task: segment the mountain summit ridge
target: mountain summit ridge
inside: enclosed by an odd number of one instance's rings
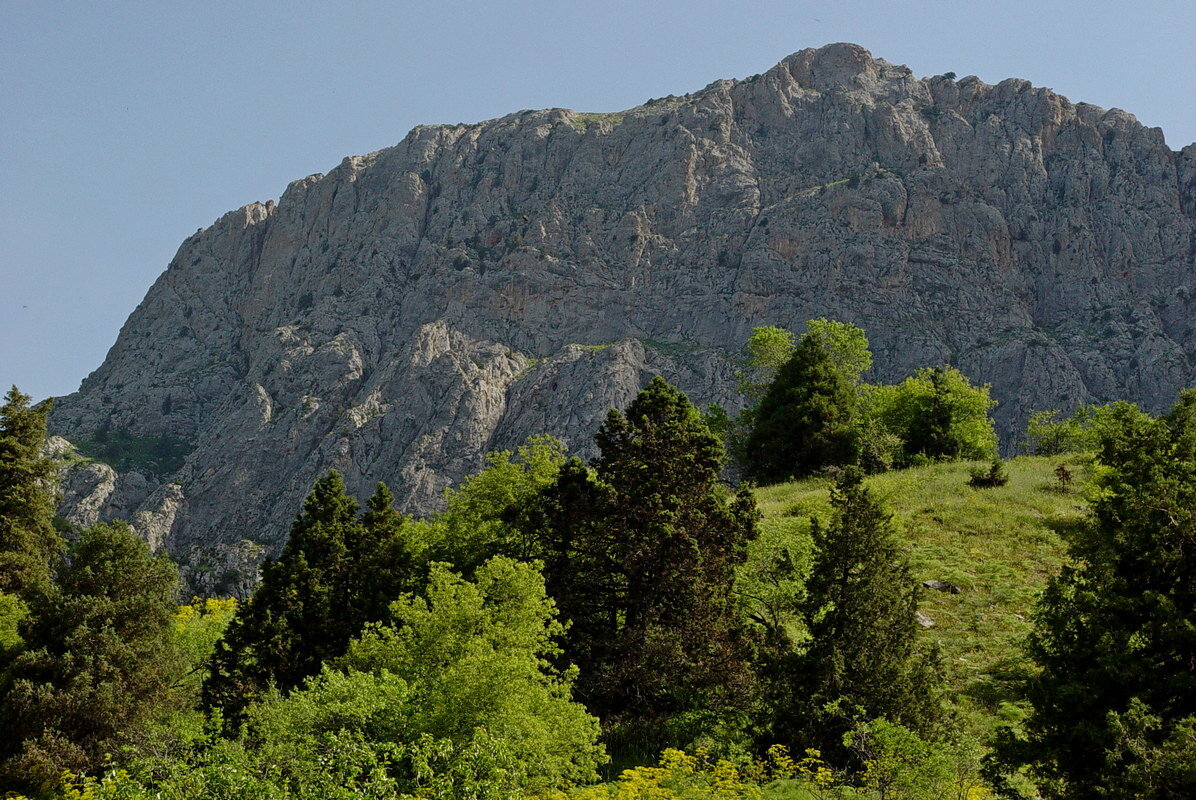
[[[181,468],[166,475],[89,463],[71,472],[64,513],[75,522],[131,515],[142,534],[180,559],[199,589],[279,548],[300,501],[319,473],[335,466],[358,493],[385,479],[408,511],[433,510],[444,488],[480,466],[483,453],[543,432],[559,434],[583,454],[605,410],[625,405],[657,371],[695,398],[737,408],[734,357],[754,325],[775,324],[799,330],[810,317],[831,316],[864,326],[874,345],[877,379],[895,381],[919,366],[950,361],[975,380],[993,383],[999,425],[1007,443],[1031,411],[1124,397],[1163,409],[1196,374],[1196,144],[1177,152],[1126,112],[1078,103],[1014,77],[991,86],[972,76],[919,78],[855,45],[839,44],[796,52],[762,75],[739,81],[719,80],[690,95],[657,99],[623,112],[524,111],[475,124],[417,126],[399,143],[291,183],[277,202],[244,205],[188,239],[126,323],[102,366],[56,406],[52,427],[78,444],[115,430],[128,440],[189,448]]]

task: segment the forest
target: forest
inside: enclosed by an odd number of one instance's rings
[[[1170,412],[1154,416],[1127,402],[1037,413],[1003,460],[992,422],[989,391],[949,365],[926,366],[895,385],[870,384],[872,358],[864,330],[821,318],[801,333],[757,327],[744,349],[740,372],[743,412],[698,406],[659,376],[593,433],[597,456],[585,463],[548,435],[487,457],[485,468],[446,492],[442,511],[421,519],[400,514],[384,482],[365,500],[351,496],[335,469],[318,478],[297,514],[284,548],[263,564],[251,598],[181,598],[178,568],[118,520],[79,531],[56,515],[58,463],[45,451],[47,406],[12,388],[0,412],[0,787],[14,797],[91,799],[376,798],[603,800],[735,798],[783,799],[1182,798],[1196,797],[1196,389],[1183,392]]]

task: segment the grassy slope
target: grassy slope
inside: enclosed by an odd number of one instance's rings
[[[1008,694],[1003,677],[1025,663],[1018,646],[1030,629],[1030,614],[1035,598],[1062,563],[1066,548],[1061,534],[1083,517],[1085,506],[1081,490],[1060,491],[1053,470],[1064,461],[1075,474],[1074,486],[1082,485],[1087,475],[1088,457],[1074,456],[1024,457],[1007,461],[1011,481],[1004,487],[979,489],[968,486],[970,463],[941,464],[873,476],[867,482],[894,517],[895,528],[907,544],[912,571],[916,580],[940,579],[963,588],[959,595],[926,590],[920,607],[936,624],[922,634],[942,647],[946,675],[968,727],[980,734],[1000,717],[1012,721],[1021,715]],[[828,510],[828,481],[813,479],[758,489],[757,498],[767,523],[790,517],[825,516]]]

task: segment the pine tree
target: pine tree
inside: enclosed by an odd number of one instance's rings
[[[53,461],[41,455],[46,436],[47,404],[34,408],[29,407],[30,398],[13,387],[9,390],[0,411],[0,592],[30,599],[31,595],[48,589],[54,561],[65,545],[53,525],[56,504],[55,491],[57,475]]]
[[[358,521],[358,503],[347,494],[340,474],[332,470],[315,484],[293,526],[287,543],[279,558],[262,565],[262,582],[251,599],[240,608],[213,655],[209,679],[203,684],[203,702],[207,708],[220,708],[230,729],[239,724],[244,708],[272,686],[287,692],[318,672],[323,662],[342,654],[350,639],[367,623],[382,618],[390,601],[399,594],[404,564],[395,561],[404,554],[395,541],[403,521],[391,506],[394,498],[382,484],[369,502],[367,513]]]
[[[5,722],[5,735],[0,738],[0,774],[15,787],[36,789],[44,783],[57,780],[65,769],[91,771],[103,766],[105,756],[136,736],[168,699],[168,672],[172,619],[176,606],[177,570],[166,556],[152,556],[147,544],[122,522],[91,527],[73,546],[53,588],[36,599],[22,629],[26,649],[14,659],[0,684],[0,716]]]
[[[836,366],[819,336],[802,336],[788,363],[781,368],[754,414],[753,426],[744,447],[744,455],[750,475],[764,482],[777,482],[812,474],[825,467],[854,463],[858,455],[854,425],[858,402],[856,388],[849,381],[845,370]]]
[[[565,464],[553,485],[517,514],[516,523],[534,539],[536,555],[544,560],[546,582],[570,627],[565,646],[566,659],[579,666],[578,698],[605,721],[657,721],[687,710],[732,706],[741,700],[750,681],[744,637],[729,597],[734,569],[743,559],[746,542],[755,535],[756,509],[749,493],[729,497],[717,478],[724,459],[723,449],[686,396],[657,377],[622,414],[613,410],[595,438],[600,451],[592,472],[575,459]]]
[[[1188,390],[1168,416],[1154,420],[1128,404],[1114,405],[1102,428],[1097,485],[1089,521],[1071,540],[1071,565],[1050,582],[1039,603],[1029,652],[1042,670],[1027,686],[1033,708],[1020,741],[1007,734],[999,748],[1008,767],[1029,766],[1045,796],[1060,798],[1121,797],[1178,798],[1196,795],[1196,770],[1173,770],[1165,780],[1162,765],[1179,754],[1196,752],[1196,520],[1196,390]]]
[[[848,763],[851,755],[843,745],[843,735],[861,721],[882,718],[923,731],[939,717],[934,689],[936,678],[933,656],[920,652],[916,644],[918,593],[891,529],[891,519],[864,485],[858,468],[847,468],[837,480],[831,494],[832,518],[828,525],[812,520],[815,556],[800,612],[810,639],[803,649],[788,641],[774,641],[763,671],[767,676],[768,717],[760,740],[765,743],[786,742],[797,752],[816,747],[835,763]]]
[[[388,616],[390,604],[402,594],[418,588],[415,561],[404,529],[407,519],[394,508],[395,498],[385,483],[379,482],[366,503],[366,508],[355,531],[358,535],[349,543],[352,565],[341,573],[335,593],[348,616],[343,619],[343,624],[360,628],[364,622],[382,620]]]

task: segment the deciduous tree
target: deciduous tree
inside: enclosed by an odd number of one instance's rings
[[[807,330],[802,338],[811,338],[817,341],[828,354],[832,362],[850,384],[854,386],[859,384],[862,377],[872,366],[872,356],[866,334],[864,330],[852,324],[824,318],[807,321]]]
[[[885,429],[899,437],[904,445],[902,463],[906,465],[928,461],[973,460],[990,460],[996,457],[998,441],[989,412],[996,403],[990,398],[988,386],[973,386],[965,376],[950,365],[921,369],[898,385],[870,387],[866,394],[866,413],[879,421]]]

